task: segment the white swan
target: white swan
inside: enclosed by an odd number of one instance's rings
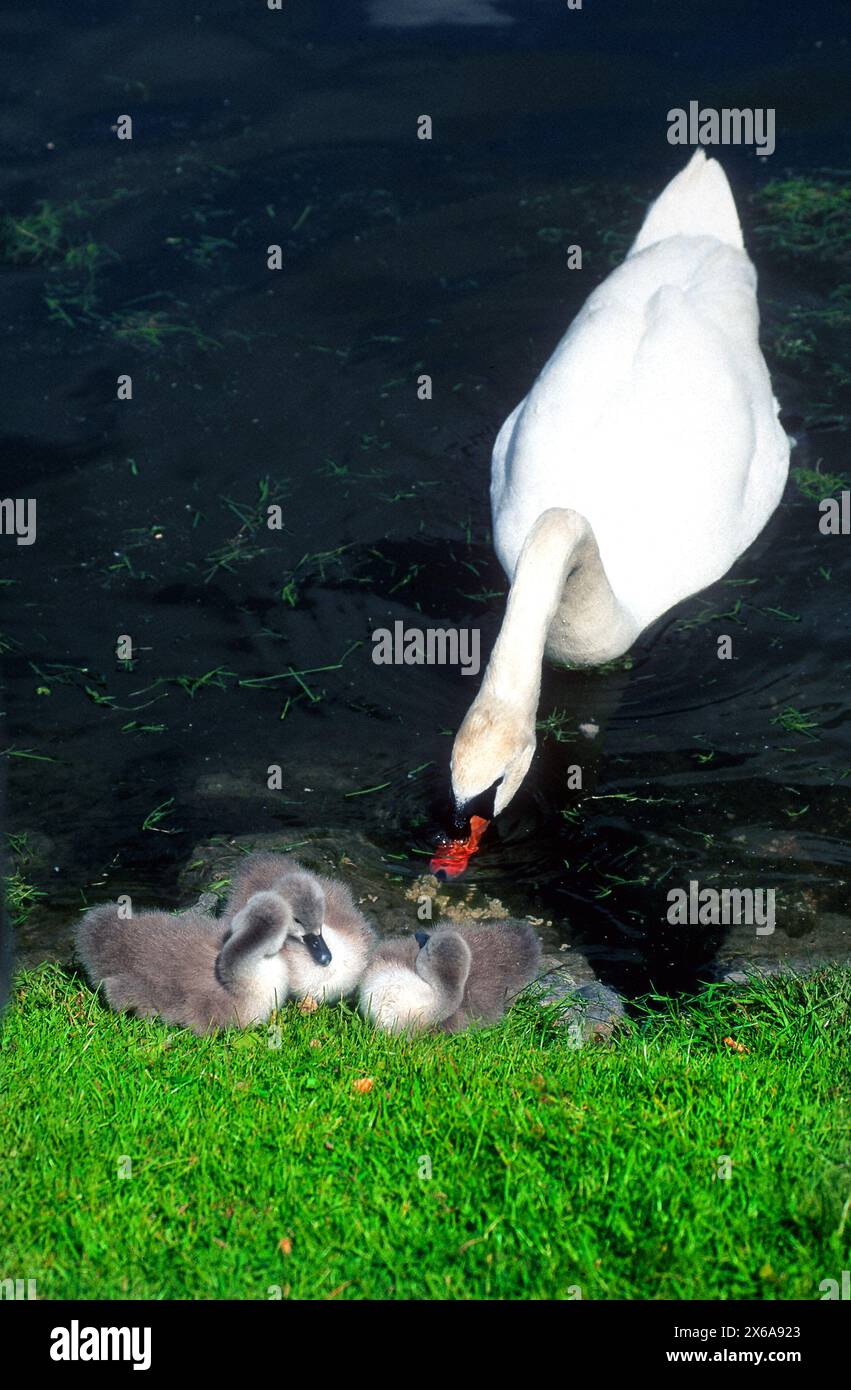
[[[495,787],[494,815],[506,807],[524,779],[533,755],[543,656],[588,666],[622,655],[646,627],[675,604],[722,577],[762,530],[780,500],[788,471],[789,447],[759,344],[755,270],[745,251],[734,201],[723,169],[700,149],[651,206],[624,262],[591,294],[525,398],[502,425],[493,450],[491,496],[495,550],[511,582],[505,617],[479,691],[456,736],[451,763],[453,796],[460,815],[472,799]]]

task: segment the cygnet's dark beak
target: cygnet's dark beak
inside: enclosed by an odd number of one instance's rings
[[[322,936],[316,932],[303,935],[302,941],[315,963],[322,966],[326,966],[332,961],[332,955]]]
[[[425,946],[429,939],[429,934],[423,931],[417,931],[415,934],[415,939],[421,949]]]

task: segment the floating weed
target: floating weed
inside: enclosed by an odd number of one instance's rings
[[[742,599],[737,599],[730,610],[723,612],[714,610],[709,602],[704,600],[697,600],[704,605],[704,611],[687,618],[678,619],[674,626],[676,631],[686,631],[713,623],[724,621],[731,621],[740,624],[744,624],[744,618],[742,614],[744,606]]]
[[[505,591],[489,590],[484,589],[476,593],[468,592],[458,590],[459,596],[469,601],[485,604],[488,604],[505,596]]]
[[[801,618],[799,614],[794,614],[775,606],[756,609],[762,613],[777,617],[784,621],[795,622],[800,622]]]
[[[110,248],[92,241],[68,249],[60,266],[51,272],[46,282],[43,296],[51,320],[61,322],[70,327],[74,327],[78,318],[95,318],[99,295],[98,273],[107,262],[119,260],[118,254]]]
[[[82,319],[97,319],[100,274],[106,263],[119,260],[118,253],[90,235],[79,236],[74,227],[100,209],[132,195],[128,189],[118,189],[108,197],[99,199],[80,198],[61,204],[42,199],[31,212],[17,216],[8,215],[0,219],[0,262],[20,266],[43,266],[46,270],[43,295],[51,320],[73,327]]]
[[[236,678],[236,673],[223,667],[217,667],[198,676],[185,675],[172,678],[173,683],[177,685],[192,699],[199,690],[214,687],[221,689],[226,689],[226,678]]]
[[[148,813],[142,824],[142,830],[168,834],[177,834],[182,832],[178,829],[165,827],[161,823],[174,813],[173,809],[175,800],[173,796],[168,798]]]
[[[4,832],[10,853],[22,864],[29,862],[32,852],[29,842],[29,834],[25,831],[19,832]]]
[[[425,567],[422,563],[415,562],[409,568],[406,574],[399,580],[388,590],[388,594],[393,594],[413,581],[416,577]]]
[[[797,467],[790,470],[791,476],[799,492],[809,500],[818,501],[837,492],[851,488],[851,483],[845,475],[822,472],[818,464],[813,468]]]
[[[4,889],[6,905],[13,926],[18,927],[25,922],[39,901],[47,896],[43,890],[39,889],[25,879],[18,868],[4,876]]]
[[[326,458],[324,467],[316,470],[317,475],[321,477],[328,477],[342,479],[350,476],[349,464],[337,464],[332,458]]]
[[[601,876],[610,882],[606,884],[600,884],[593,891],[594,897],[601,900],[611,896],[616,887],[631,886],[645,886],[650,882],[649,875],[643,875],[633,878],[627,878],[616,874],[606,873]]]
[[[348,647],[338,661],[313,668],[294,670],[291,666],[285,671],[268,676],[239,679],[238,686],[249,688],[263,688],[290,679],[294,679],[306,697],[313,703],[318,703],[323,697],[314,693],[307,684],[303,677],[341,669],[352,652],[364,644],[361,640],[357,640]],[[301,698],[300,696],[289,697],[279,718],[285,719],[291,705]]]
[[[302,211],[297,219],[292,225],[290,230],[293,232],[299,230],[306,221],[313,209],[313,205],[307,204]]]
[[[575,662],[555,662],[561,671],[580,671],[586,676],[612,676],[613,671],[632,671],[635,663],[634,657],[627,652],[622,656],[613,656],[611,662],[602,662],[597,666],[580,666]]]
[[[206,271],[212,268],[220,258],[222,251],[236,248],[236,242],[229,238],[203,234],[195,241],[188,237],[170,236],[165,239],[165,245],[180,251],[181,257],[199,269]]]
[[[592,801],[611,800],[618,800],[630,803],[637,803],[650,805],[661,804],[676,804],[671,798],[643,796],[630,792],[593,793],[588,799]],[[629,880],[637,882],[639,880]]]
[[[573,721],[573,716],[565,709],[556,709],[543,719],[537,721],[536,726],[538,731],[560,743],[575,742],[579,735]]]
[[[30,748],[19,748],[12,746],[4,750],[0,751],[0,757],[15,757],[30,760],[52,762],[57,762],[58,760],[48,755],[39,754],[35,752]]]
[[[772,180],[754,195],[753,200],[760,218],[753,231],[764,248],[791,259],[805,258],[827,264],[846,263],[851,259],[851,187],[828,179],[789,178]]]
[[[768,352],[780,363],[792,363],[806,387],[808,404],[804,413],[803,428],[808,431],[817,428],[847,428],[849,423],[846,394],[851,381],[851,358],[848,345],[851,340],[851,282],[834,287],[821,302],[789,305],[781,301],[770,305],[770,317],[781,319],[779,326],[768,338]]]
[[[798,364],[811,357],[815,350],[816,342],[815,334],[811,330],[796,334],[794,329],[786,326],[773,337],[771,346],[776,356],[785,361]]]
[[[341,556],[353,546],[355,542],[350,542],[331,550],[304,554],[290,573],[280,592],[281,599],[292,607],[297,606],[299,594],[299,584],[304,585],[309,577],[317,575],[323,583],[326,578],[326,569],[333,567],[339,569],[342,563]]]
[[[17,862],[14,867],[4,878],[4,892],[6,905],[12,925],[21,926],[27,919],[39,900],[47,896],[45,892],[37,888],[24,877],[22,869],[30,860],[32,856],[28,833],[24,832],[7,832],[5,837],[11,854]]]
[[[205,577],[205,583],[209,582],[221,568],[231,573],[237,563],[244,563],[264,553],[266,548],[255,544],[254,539],[262,528],[268,529],[270,514],[269,509],[287,494],[288,480],[272,480],[268,476],[259,480],[257,486],[257,499],[251,503],[242,503],[227,495],[220,497],[221,504],[241,522],[240,527],[235,535],[208,555],[205,562],[210,567]]]
[[[434,765],[434,761],[430,760],[408,771],[406,774],[407,780],[412,780],[427,768]]]
[[[111,574],[119,571],[124,570],[133,578],[153,577],[136,571],[130,558],[126,553],[119,553],[118,558],[116,562],[106,567],[106,573]]]
[[[63,254],[66,244],[66,226],[70,216],[76,216],[79,204],[71,203],[63,207],[42,199],[36,205],[32,212],[15,217],[8,215],[0,219],[0,258],[8,265],[32,265],[53,260]]]
[[[621,671],[628,671],[632,669],[635,663],[632,655],[628,653],[592,668],[594,674],[606,674]]]
[[[131,190],[121,187],[105,197],[97,198],[77,198],[61,204],[41,199],[29,213],[0,216],[0,259],[8,264],[24,265],[42,263],[64,257],[71,243],[70,229],[72,225],[134,195]]]
[[[809,715],[789,705],[772,718],[771,722],[781,727],[787,732],[797,733],[811,739],[815,739],[819,736],[811,732],[819,726],[818,722]]]
[[[194,324],[182,323],[168,317],[165,311],[122,311],[111,315],[108,320],[113,335],[117,340],[138,348],[157,349],[183,335],[188,336],[199,350],[206,351],[221,348],[222,343],[206,334]]]
[[[115,697],[111,695],[105,694],[97,690],[93,686],[87,685],[84,688],[85,693],[92,702],[100,706],[104,706],[108,708],[114,706]]]
[[[389,781],[384,783],[369,787],[351,791],[344,794],[346,798],[358,797],[372,794],[386,789],[393,784]]]

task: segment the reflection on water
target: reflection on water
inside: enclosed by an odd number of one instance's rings
[[[488,26],[512,24],[512,20],[499,0],[369,0],[368,11],[370,22],[379,27],[383,26],[400,28],[411,27],[425,27],[431,25],[455,25]]]
[[[506,583],[490,550],[487,492],[491,441],[576,311],[632,237],[644,205],[676,167],[664,138],[666,109],[696,94],[707,52],[722,56],[736,105],[744,82],[773,85],[795,65],[775,172],[740,150],[725,155],[760,271],[765,343],[802,474],[763,536],[726,579],[661,620],[621,669],[545,673],[538,755],[524,790],[488,835],[467,880],[522,913],[550,920],[618,984],[687,983],[718,955],[769,958],[848,953],[848,542],[818,534],[819,474],[839,488],[848,468],[847,253],[841,234],[791,255],[766,222],[765,182],[843,166],[834,100],[821,97],[843,59],[836,18],[816,7],[799,30],[721,5],[685,33],[679,7],[610,5],[604,18],[500,3],[368,4],[330,26],[327,6],[246,18],[243,6],[221,2],[193,21],[142,2],[130,16],[96,5],[97,26],[59,6],[0,20],[19,63],[10,85],[14,173],[6,177],[3,256],[8,330],[0,340],[5,399],[4,477],[24,478],[39,507],[38,543],[2,556],[10,818],[20,879],[44,894],[20,930],[27,958],[67,949],[68,926],[81,903],[127,889],[150,901],[180,903],[198,846],[256,834],[350,859],[399,901],[426,864],[446,810],[448,748],[476,683],[445,667],[376,666],[370,659],[372,630],[394,624],[480,626],[484,658],[498,626]],[[778,931],[757,941],[746,928],[674,930],[665,923],[667,889],[690,881],[777,889]],[[127,110],[137,117],[132,150],[103,133]],[[564,273],[564,246],[583,244],[582,275]],[[269,243],[281,244],[285,269],[275,277],[264,265]],[[270,500],[282,506],[282,531],[260,525]],[[718,632],[733,635],[735,661],[717,661]],[[416,118],[432,113],[436,139],[416,141]],[[133,636],[133,662],[115,660],[119,635]],[[116,400],[118,374],[133,376],[133,401]],[[433,375],[434,399],[417,399],[420,373]],[[569,790],[569,767],[582,760],[583,792]],[[273,765],[282,767],[282,790],[267,786]],[[807,122],[794,108],[806,85]],[[421,30],[443,22],[438,45]]]

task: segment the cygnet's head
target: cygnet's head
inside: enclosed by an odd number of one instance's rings
[[[472,812],[491,819],[505,809],[520,787],[530,766],[536,745],[534,725],[524,715],[508,706],[491,702],[479,705],[474,701],[455,738],[451,758],[452,791],[458,823],[465,823]]]
[[[238,937],[241,951],[258,949],[269,958],[282,950],[288,938],[296,933],[289,904],[278,894],[272,891],[259,891],[251,896],[243,908],[233,916],[222,938],[222,946]]]
[[[414,936],[421,948],[415,962],[415,971],[424,980],[442,993],[456,993],[463,990],[470,972],[472,958],[470,948],[461,936],[453,932],[443,932],[433,936],[424,932],[417,932]]]
[[[330,963],[332,955],[322,936],[325,907],[325,895],[321,886],[310,874],[294,873],[282,877],[276,882],[275,889],[287,902],[292,914],[293,924],[291,935],[300,939],[315,963],[324,966]]]

